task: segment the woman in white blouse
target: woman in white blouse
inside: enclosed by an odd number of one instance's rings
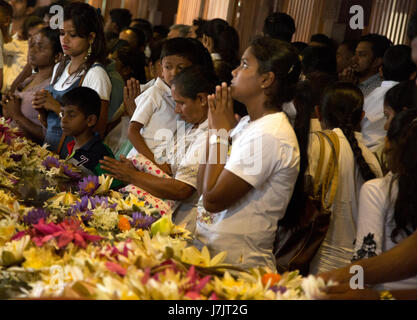
[[[266,267],[274,272],[276,268],[273,247],[278,221],[283,216],[292,193],[299,170],[299,149],[294,131],[282,108],[282,104],[292,100],[301,69],[298,55],[291,44],[265,37],[255,39],[243,54],[240,66],[232,72],[233,78],[229,89],[225,83],[216,89],[216,94],[209,97],[209,118],[208,153],[207,164],[200,164],[198,185],[202,198],[197,220],[196,237],[198,241],[196,245],[207,245],[209,250],[213,255],[223,251],[227,252],[226,263],[233,264],[246,269],[253,267]],[[243,118],[230,135],[232,142],[229,158],[227,157],[229,144],[229,132],[234,126],[234,119],[232,97],[246,106],[249,115]]]
[[[404,239],[412,234],[417,228],[417,150],[416,146],[417,138],[417,109],[411,109],[400,113],[392,120],[387,135],[386,144],[387,160],[390,171],[384,178],[376,179],[367,182],[361,189],[355,251],[353,258],[354,261],[375,256],[391,249]],[[382,289],[386,290],[397,289],[409,289],[417,287],[417,277],[400,281],[382,284]]]
[[[329,129],[336,133],[339,139],[340,151],[338,162],[339,176],[338,186],[333,205],[331,209],[332,213],[329,229],[323,242],[310,266],[310,272],[314,274],[323,272],[338,268],[350,263],[353,252],[357,221],[360,188],[365,181],[382,176],[381,168],[377,159],[372,153],[362,142],[361,136],[358,132],[360,122],[363,116],[363,94],[357,87],[349,83],[337,82],[326,89],[322,97],[320,107],[315,107],[323,130]],[[311,176],[313,181],[324,177],[314,177],[318,163],[320,146],[317,138],[313,133],[309,140],[308,156],[309,164],[306,175]],[[330,155],[328,142],[325,140],[326,148],[324,167],[325,167]]]

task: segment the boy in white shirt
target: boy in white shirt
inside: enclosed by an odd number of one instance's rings
[[[136,98],[135,102],[137,107],[131,119],[128,136],[134,148],[128,153],[128,158],[132,158],[139,152],[157,165],[168,174],[172,173],[167,163],[160,165],[154,154],[156,148],[162,143],[167,143],[176,132],[178,116],[175,112],[175,103],[171,95],[170,87],[173,79],[180,71],[187,67],[195,64],[204,66],[212,70],[214,70],[210,56],[207,50],[203,47],[201,43],[193,39],[183,38],[174,38],[166,41],[163,45],[161,56],[162,72],[164,80],[158,78],[153,86]]]

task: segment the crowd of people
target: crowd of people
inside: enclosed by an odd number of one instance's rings
[[[357,41],[347,39],[339,44],[323,34],[313,35],[309,43],[291,42],[296,29],[293,18],[282,12],[271,13],[264,21],[263,35],[255,35],[248,48],[240,48],[238,32],[227,21],[195,19],[192,25],[154,26],[145,19],[133,19],[128,9],[112,9],[105,24],[100,11],[86,3],[59,1],[46,7],[36,7],[36,0],[0,1],[0,56],[1,116],[8,118],[30,139],[47,147],[91,175],[108,174],[114,178],[112,189],[134,193],[143,190],[157,198],[171,201],[174,222],[185,226],[192,233],[196,247],[207,246],[212,254],[227,251],[226,262],[243,268],[264,267],[276,272],[277,252],[289,233],[296,228],[314,185],[329,184],[324,168],[337,165],[336,185],[328,230],[309,267],[309,273],[341,283],[329,291],[328,298],[377,298],[381,297],[417,298],[417,260],[412,253],[417,242],[417,201],[413,194],[417,191],[417,88],[417,13],[411,17],[407,32],[412,46],[395,45],[384,35],[366,34]],[[349,267],[354,264],[363,266],[366,284],[375,286],[371,289],[353,291],[347,285],[351,276]],[[64,22],[60,29],[50,28],[50,7],[55,4],[64,6]],[[165,175],[147,173],[136,164],[145,159]],[[334,138],[322,140],[316,132],[324,132]],[[332,150],[337,151],[336,165],[332,158]]]

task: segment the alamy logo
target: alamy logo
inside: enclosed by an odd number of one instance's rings
[[[364,271],[362,267],[358,265],[352,265],[350,269],[350,274],[354,274],[351,278],[349,284],[351,289],[353,290],[360,289],[364,289]]]
[[[356,30],[359,29],[363,30],[364,28],[364,11],[362,6],[358,5],[355,5],[351,7],[349,12],[353,15],[350,20],[349,25],[352,30]]]
[[[64,11],[62,6],[58,5],[53,5],[50,9],[49,13],[52,15],[53,15],[50,20],[50,28],[53,29],[59,29],[63,28],[64,15]]]

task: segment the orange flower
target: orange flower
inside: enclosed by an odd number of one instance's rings
[[[131,226],[129,221],[127,217],[123,216],[122,215],[119,219],[118,226],[119,230],[123,232],[131,229]]]
[[[262,277],[262,282],[265,287],[267,285],[269,280],[271,279],[270,284],[268,285],[272,286],[279,282],[281,278],[282,277],[278,274],[272,274],[268,273],[270,274],[264,274]]]

